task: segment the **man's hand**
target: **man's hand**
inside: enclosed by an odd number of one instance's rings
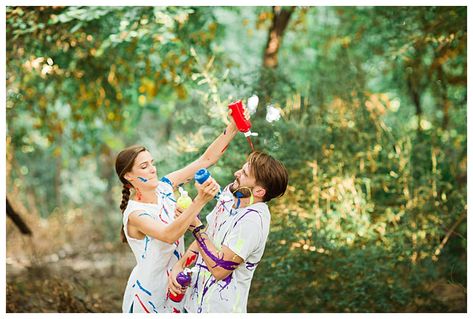
[[[233,118],[232,113],[232,109],[229,109],[227,113],[227,116],[229,120],[229,127],[230,125],[232,129],[237,129],[236,124]],[[248,109],[243,103],[244,115],[244,116],[246,120],[250,120],[250,114]]]

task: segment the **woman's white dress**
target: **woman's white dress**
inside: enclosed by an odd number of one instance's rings
[[[183,236],[173,244],[169,244],[148,236],[140,240],[129,237],[127,230],[127,224],[130,213],[137,211],[141,214],[147,215],[164,225],[170,224],[174,220],[175,202],[172,185],[170,181],[164,177],[159,183],[156,191],[158,198],[158,204],[153,204],[141,203],[130,199],[123,215],[123,221],[125,236],[137,262],[131,273],[125,290],[122,308],[122,311],[126,313],[150,313],[173,312],[182,312],[181,303],[176,303],[167,298],[168,275],[171,271],[172,267],[182,256],[184,252],[184,238]]]

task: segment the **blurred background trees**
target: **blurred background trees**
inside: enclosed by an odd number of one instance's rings
[[[121,189],[114,171],[114,158],[120,149],[131,144],[144,144],[154,154],[160,177],[194,160],[223,128],[228,102],[258,94],[261,104],[252,119],[256,148],[268,152],[285,163],[291,175],[287,195],[271,204],[272,224],[265,255],[255,274],[249,300],[249,312],[466,312],[466,95],[466,7],[6,7],[7,55],[7,175],[6,182],[7,198],[32,229],[34,240],[26,243],[8,221],[7,226],[7,266],[45,264],[44,256],[58,255],[53,263],[92,251],[113,251],[125,259],[132,259],[131,253],[119,243]],[[93,292],[93,299],[73,295],[73,282],[58,284],[63,308],[39,302],[20,306],[22,292],[40,287],[24,288],[25,274],[7,267],[7,311],[55,311],[120,311],[121,296],[129,269],[107,272],[118,292],[109,301],[104,291]],[[211,173],[225,186],[250,151],[243,136],[237,136]],[[99,278],[80,277],[91,290]],[[98,300],[111,302],[110,308],[100,308]]]

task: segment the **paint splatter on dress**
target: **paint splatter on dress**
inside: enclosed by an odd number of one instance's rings
[[[223,245],[228,247],[245,261],[225,279],[218,281],[212,276],[200,254],[193,269],[192,282],[188,289],[184,300],[186,311],[201,313],[246,312],[248,296],[253,275],[256,268],[263,255],[265,246],[269,231],[270,221],[270,213],[266,203],[257,203],[247,207],[238,209],[232,208],[234,200],[227,186],[223,192],[221,198],[215,208],[207,217],[208,228],[206,232],[218,250]]]
[[[137,263],[130,275],[125,291],[122,307],[122,311],[126,313],[145,313],[168,312],[177,312],[182,311],[181,306],[173,302],[167,298],[168,273],[172,267],[182,256],[184,249],[184,238],[182,237],[173,244],[169,244],[148,236],[140,240],[129,237],[127,230],[127,224],[130,213],[137,211],[154,219],[164,225],[171,223],[174,219],[175,203],[171,182],[167,178],[163,178],[159,183],[156,190],[158,198],[158,204],[152,204],[142,203],[132,200],[129,201],[123,215],[123,222],[125,234],[129,245],[135,257]]]

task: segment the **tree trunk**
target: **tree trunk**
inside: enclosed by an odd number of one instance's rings
[[[15,211],[10,204],[8,198],[6,200],[6,211],[7,215],[17,227],[20,231],[22,234],[30,236],[32,235],[32,231],[30,229],[23,220],[20,215],[16,212]]]
[[[415,75],[409,74],[407,79],[408,85],[408,90],[415,107],[416,111],[416,114],[418,122],[418,131],[421,131],[421,122],[422,110],[420,94],[419,89],[419,84],[416,79],[414,79]]]
[[[449,114],[450,102],[448,98],[448,89],[445,75],[443,71],[442,66],[440,63],[437,68],[438,76],[439,80],[441,101],[443,116],[442,125],[442,129],[445,130],[447,129],[449,121]]]
[[[280,6],[273,6],[273,17],[272,24],[269,30],[267,43],[264,51],[263,66],[267,68],[276,68],[278,64],[278,56],[277,56],[282,40],[284,32],[289,22],[290,17],[294,11],[295,7],[291,7],[288,9],[281,8]]]
[[[283,8],[279,6],[272,7],[273,13],[272,23],[268,33],[268,37],[263,56],[263,66],[259,78],[258,90],[260,99],[260,107],[258,107],[254,118],[264,118],[266,115],[266,108],[261,106],[269,102],[268,100],[272,93],[272,83],[274,83],[274,71],[278,65],[278,52],[281,45],[284,33],[288,25],[291,16],[295,9],[295,7]]]

